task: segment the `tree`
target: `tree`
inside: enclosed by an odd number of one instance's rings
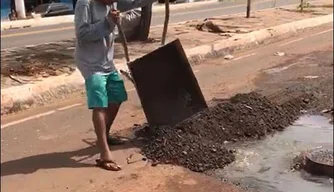
[[[304,0],[301,0],[300,5],[300,11],[303,12],[304,10]]]
[[[250,18],[251,6],[251,0],[247,0],[247,5],[246,14],[246,18]]]
[[[169,20],[170,9],[169,8],[169,0],[165,0],[165,18],[163,30],[162,37],[161,45],[165,45],[166,38],[168,26]]]
[[[139,29],[138,40],[142,41],[146,41],[148,39],[150,30],[152,14],[152,4],[149,5],[141,8],[141,21]]]

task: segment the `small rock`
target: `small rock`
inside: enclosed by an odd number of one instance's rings
[[[308,111],[304,110],[299,111],[303,114],[308,113],[306,112]]]
[[[239,29],[235,31],[238,33],[249,33],[250,31],[246,29]]]
[[[309,79],[316,79],[320,76],[304,76],[304,78]]]
[[[224,59],[229,60],[233,59],[235,57],[229,54],[227,55],[226,56],[225,54]]]
[[[284,56],[286,54],[283,52],[277,52],[273,55],[278,56]]]
[[[30,108],[32,106],[28,104],[25,104],[21,106],[21,110],[25,110]]]
[[[187,155],[187,152],[185,151],[181,152],[185,155]]]
[[[307,98],[306,98],[302,100],[306,103],[309,103],[311,101]]]
[[[226,37],[232,37],[232,34],[229,34],[223,33],[218,35]]]
[[[260,168],[261,169],[257,172],[259,173],[263,173],[271,169],[271,167],[264,167]]]
[[[232,149],[228,151],[230,152],[228,153],[234,153],[238,152],[234,149]]]
[[[326,109],[321,111],[321,113],[328,113],[333,111],[333,107],[332,109]]]
[[[41,73],[42,77],[44,77],[45,78],[51,76],[47,73],[42,73],[42,75]]]
[[[253,108],[247,105],[244,105],[245,107],[251,110],[253,109]]]
[[[226,144],[230,143],[229,142],[225,140],[223,143]]]

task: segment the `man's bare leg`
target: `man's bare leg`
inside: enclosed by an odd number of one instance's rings
[[[117,103],[109,103],[108,106],[106,116],[106,132],[107,136],[109,136],[111,127],[117,115],[121,104]]]
[[[100,158],[101,166],[106,169],[116,171],[121,169],[114,163],[113,163],[110,150],[107,142],[106,129],[106,112],[107,110],[103,108],[94,108],[93,111],[92,118],[95,130],[95,132],[97,136],[97,145],[100,151]]]
[[[106,132],[107,140],[108,144],[113,145],[120,145],[125,143],[125,141],[119,138],[114,138],[110,137],[110,130],[113,123],[117,115],[121,104],[117,103],[109,103],[107,110],[106,117]]]

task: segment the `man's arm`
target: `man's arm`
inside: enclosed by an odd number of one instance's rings
[[[86,4],[80,4],[78,1],[75,11],[75,30],[76,36],[78,41],[82,42],[86,42],[95,41],[103,38],[109,35],[113,30],[115,26],[113,22],[110,18],[106,17],[102,19],[98,22],[93,24],[90,23],[90,13],[89,6]]]

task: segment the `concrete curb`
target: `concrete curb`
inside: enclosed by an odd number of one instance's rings
[[[301,30],[329,23],[333,21],[333,14],[329,15],[301,20],[264,29],[245,34],[239,34],[230,39],[220,41],[214,44],[205,45],[185,50],[189,61],[195,64],[202,60],[207,58],[220,56],[233,53],[235,51],[258,45],[268,41],[273,41],[285,37],[290,34],[294,34]],[[55,77],[51,77],[40,82],[7,88],[1,90],[1,115],[28,108],[32,105],[41,105],[55,98],[62,98],[67,94],[83,89],[84,82],[81,76],[80,72],[76,71],[70,75],[63,75]],[[121,69],[125,68],[125,64],[116,64],[117,69]]]
[[[32,19],[23,20],[11,21],[7,21],[1,22],[1,31],[11,29],[25,28],[30,27],[45,26],[52,25],[69,23],[73,23],[74,21],[74,15],[67,15],[65,16],[60,16],[43,18],[39,17]],[[196,7],[204,5],[214,3],[219,1],[217,0],[208,0],[206,1],[198,2],[183,4],[172,4],[170,8],[172,10],[177,10],[186,9],[192,7]],[[156,5],[157,6],[153,6],[152,12],[163,12],[164,10],[164,6]]]

